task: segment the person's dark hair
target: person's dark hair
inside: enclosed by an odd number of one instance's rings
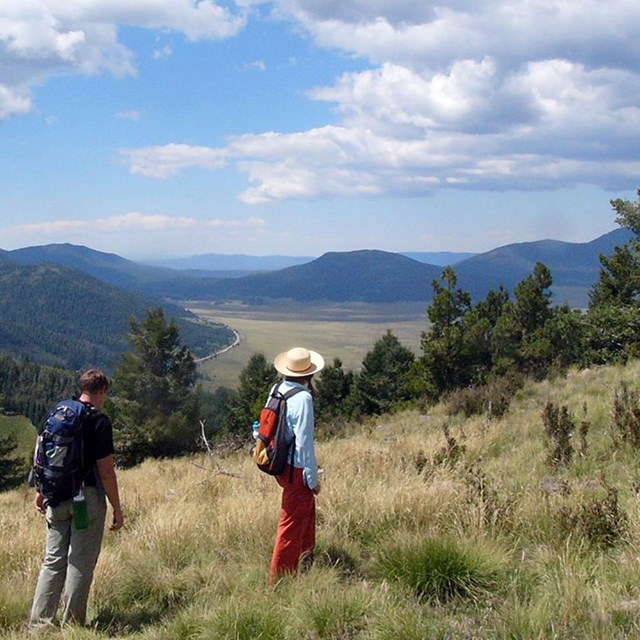
[[[109,381],[106,375],[101,371],[97,369],[90,369],[81,375],[79,382],[80,392],[93,394],[109,387]]]

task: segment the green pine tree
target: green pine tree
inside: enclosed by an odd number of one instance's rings
[[[136,464],[148,457],[173,456],[196,450],[200,431],[199,418],[199,393],[196,387],[197,371],[193,356],[187,347],[180,345],[179,329],[173,321],[167,322],[162,308],[158,307],[148,311],[146,319],[141,322],[132,319],[129,341],[134,350],[122,355],[115,372],[110,402],[106,410],[113,415],[115,445],[119,462],[126,466]]]
[[[389,329],[381,338],[376,341],[372,349],[368,352],[363,360],[361,372],[356,376],[350,401],[356,415],[377,415],[389,412],[399,405],[412,399],[413,395],[413,390],[410,372],[415,358],[413,352],[402,344]]]
[[[278,373],[272,364],[267,362],[264,355],[257,353],[252,355],[247,364],[240,374],[238,390],[226,421],[225,430],[230,433],[250,436],[252,423],[258,419],[261,410],[266,402],[269,391],[278,379]]]
[[[27,461],[15,455],[18,447],[18,442],[15,434],[0,434],[0,491],[4,491],[15,488],[26,481],[27,473]]]
[[[341,358],[335,358],[332,364],[326,366],[321,373],[319,379],[314,382],[315,390],[315,414],[318,421],[325,422],[338,417],[347,417],[351,411],[349,399],[354,381],[354,376],[352,372],[344,372]]]
[[[620,199],[612,200],[611,204],[617,215],[616,222],[636,234],[624,244],[615,248],[611,256],[600,255],[601,268],[599,279],[590,292],[590,302],[587,320],[587,345],[591,359],[596,363],[619,362],[626,362],[628,357],[640,357],[640,188],[636,202]]]
[[[619,225],[631,231],[636,235],[625,244],[616,247],[611,257],[600,255],[601,268],[599,280],[594,286],[590,294],[590,309],[610,305],[617,307],[632,306],[637,306],[640,301],[640,188],[638,192],[638,199],[635,203],[621,199],[612,200],[611,204],[616,213],[616,221]]]
[[[470,293],[457,288],[457,275],[451,267],[445,267],[441,277],[442,283],[435,279],[432,284],[434,296],[427,312],[431,324],[428,331],[423,332],[421,343],[423,354],[418,365],[422,376],[426,378],[426,386],[437,398],[446,391],[454,389],[467,383],[471,373],[468,367],[468,356],[465,341],[464,319],[471,309],[471,298]]]

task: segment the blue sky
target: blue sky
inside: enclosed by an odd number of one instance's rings
[[[550,238],[575,242],[586,242],[616,227],[610,198],[635,199],[640,182],[640,3],[623,0],[518,0],[422,2],[403,0],[226,0],[0,0],[0,249],[68,242],[133,258],[185,256],[207,253],[316,256],[326,252],[372,248],[393,251],[484,251],[510,243]]]

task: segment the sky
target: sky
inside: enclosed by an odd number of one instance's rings
[[[68,242],[136,259],[191,256],[205,253],[306,256],[353,250],[482,252],[511,243],[550,239],[585,243],[617,227],[610,199],[636,199],[640,181],[640,3],[636,0],[281,0],[0,0],[0,249]]]

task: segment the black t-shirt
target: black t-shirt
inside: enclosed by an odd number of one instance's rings
[[[90,410],[89,414],[83,426],[84,432],[83,438],[84,442],[84,467],[87,473],[85,477],[85,485],[90,486],[96,486],[96,478],[95,465],[96,461],[106,457],[114,453],[112,426],[110,418],[96,409],[89,403],[84,403]]]

